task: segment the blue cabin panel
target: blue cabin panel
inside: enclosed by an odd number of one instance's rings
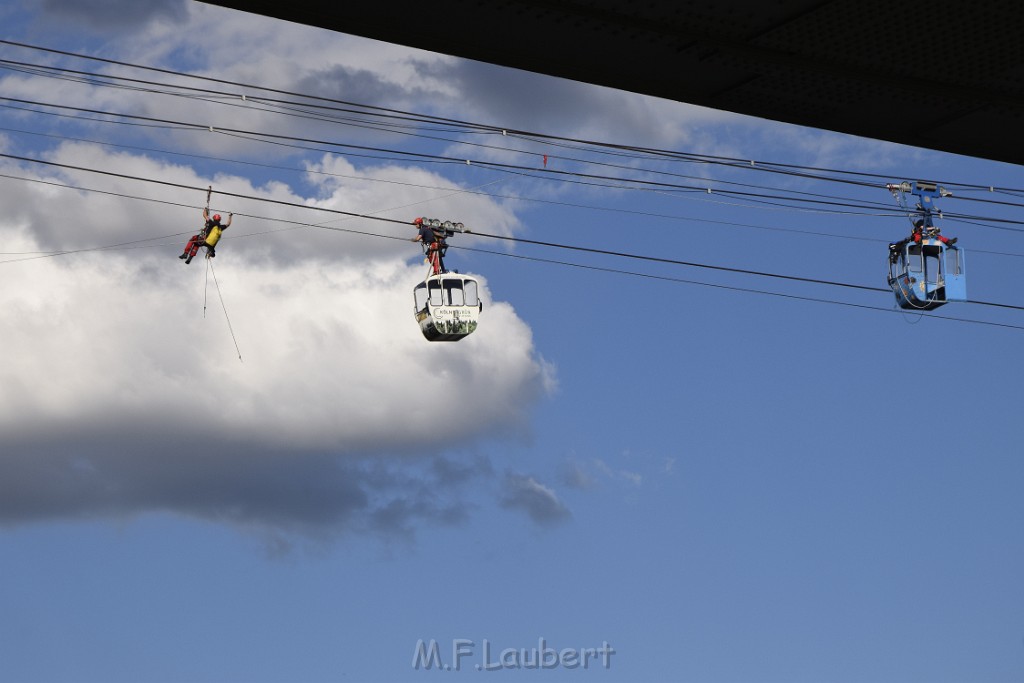
[[[947,301],[967,302],[967,289],[965,259],[965,254],[962,249],[944,248],[945,268],[945,297]]]
[[[962,249],[949,248],[933,236],[919,242],[905,245],[896,262],[891,264],[888,281],[901,308],[912,310],[931,310],[951,301],[966,301],[966,277],[965,256]]]

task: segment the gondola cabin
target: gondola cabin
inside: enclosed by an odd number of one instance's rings
[[[888,282],[895,295],[897,303],[902,309],[917,310],[931,310],[951,301],[967,301],[966,286],[965,255],[962,249],[948,247],[935,237],[926,237],[919,243],[911,242],[905,245],[894,261],[890,261]]]
[[[454,273],[445,273],[431,276],[414,288],[415,317],[425,338],[429,341],[457,341],[469,335],[477,328],[482,307],[479,297],[477,281],[471,277]]]

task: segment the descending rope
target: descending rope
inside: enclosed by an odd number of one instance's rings
[[[220,299],[230,333],[236,349],[240,362],[243,362],[242,356],[231,323],[217,278],[212,263],[212,259],[207,258],[207,262],[209,267],[209,272],[213,273],[214,282]]]
[[[208,288],[209,276],[212,263],[210,259],[206,259],[207,266],[204,287],[203,316],[205,320],[207,307]]]

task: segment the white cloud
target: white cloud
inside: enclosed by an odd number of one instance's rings
[[[87,251],[39,259],[32,253],[93,248],[193,230],[201,223],[198,208],[179,208],[7,179],[0,181],[0,202],[12,208],[0,225],[7,262],[0,262],[0,329],[4,330],[0,402],[0,479],[39,492],[31,502],[11,504],[0,520],[166,509],[241,523],[248,518],[272,526],[279,516],[303,526],[305,481],[334,470],[327,457],[439,452],[481,439],[525,433],[533,407],[554,384],[552,368],[539,357],[529,328],[508,303],[492,299],[484,276],[479,277],[484,308],[479,330],[458,344],[432,344],[423,339],[413,316],[412,287],[425,275],[411,226],[355,226],[400,234],[400,242],[310,229],[258,235],[253,219],[236,216],[210,265],[201,257],[188,266],[177,258],[186,236],[160,240],[152,248]],[[423,190],[382,188],[333,180],[326,196],[307,198],[281,182],[256,187],[243,177],[223,175],[214,180],[217,189],[308,205],[354,208],[422,197]],[[53,160],[201,187],[206,181],[193,168],[82,144],[64,144],[49,155]],[[423,500],[407,508],[391,499],[366,507],[362,485],[331,474],[324,485],[357,509],[364,528],[396,528],[417,511],[440,522],[462,518],[462,502],[443,509]],[[203,200],[182,190],[26,164],[7,164],[4,172],[199,205]],[[257,468],[246,490],[219,476],[199,504],[186,495],[200,471],[227,471],[241,456]],[[511,229],[516,218],[491,201],[455,196],[444,202]],[[161,486],[151,485],[144,462],[159,470],[178,442],[185,442],[194,470],[178,471]],[[295,495],[280,490],[266,506],[245,491],[272,489],[282,458],[295,458]],[[309,212],[214,197],[214,205],[309,219]],[[381,178],[419,179],[441,187],[453,185],[442,177],[396,166],[374,171]],[[319,523],[350,524],[346,507],[316,518]],[[236,502],[229,515],[217,503],[218,495]],[[51,485],[39,468],[63,473]]]
[[[52,161],[199,188],[214,185],[213,209],[237,214],[219,249],[209,284],[202,258],[187,267],[175,257],[199,224],[204,192],[81,171],[3,161],[3,172],[105,190],[107,195],[0,179],[0,237],[7,252],[82,250],[155,238],[136,247],[0,263],[0,329],[4,330],[0,404],[0,477],[11,500],[21,483],[39,495],[0,511],[0,519],[167,510],[242,523],[248,518],[272,526],[279,519],[347,524],[352,510],[363,510],[362,526],[398,528],[411,516],[456,520],[465,510],[459,503],[430,506],[426,497],[378,499],[373,492],[411,486],[398,472],[337,474],[337,462],[398,453],[438,453],[482,439],[526,434],[532,408],[557,387],[556,370],[534,347],[531,330],[508,302],[494,301],[481,276],[484,309],[479,330],[458,344],[431,344],[422,339],[413,318],[411,288],[424,274],[411,226],[305,211],[288,203],[407,220],[419,214],[459,220],[475,230],[510,236],[522,229],[514,204],[463,192],[472,188],[452,168],[255,144],[229,135],[45,118],[47,129],[137,145],[305,168],[294,172],[173,156],[12,134],[0,145]],[[536,129],[561,121],[557,133],[667,146],[691,140],[693,118],[712,121],[718,113],[560,81],[194,3],[164,3],[159,12],[136,16],[135,28],[106,43],[104,57],[390,107]],[[195,100],[62,83],[60,103],[297,137],[441,152],[449,144]],[[555,492],[533,478],[508,474],[501,502],[547,524],[570,514]],[[53,102],[54,80],[8,74],[0,85],[9,96]],[[311,514],[303,493],[313,489],[318,500],[344,501]],[[376,234],[369,236],[292,225],[293,220]],[[238,484],[231,475],[240,461],[251,467],[251,477]],[[123,67],[88,64],[90,70],[128,74]],[[196,499],[188,495],[208,474],[210,483]],[[39,115],[20,115],[18,125],[39,125]],[[230,193],[276,200],[277,205],[231,197]],[[123,195],[148,197],[183,206],[134,201]],[[461,235],[457,246],[479,245],[479,237]],[[167,464],[186,443],[188,456]]]
[[[246,220],[237,218],[221,243],[209,285],[206,318],[202,317],[206,263],[200,258],[188,267],[175,257],[186,240],[178,238],[156,249],[92,252],[5,264],[0,270],[4,304],[0,316],[6,330],[4,370],[9,379],[32,388],[29,396],[6,401],[0,423],[17,433],[30,417],[94,424],[103,414],[135,419],[155,412],[165,420],[188,420],[193,429],[307,446],[366,449],[373,442],[383,448],[406,445],[421,437],[434,442],[490,431],[496,423],[521,423],[551,377],[533,349],[530,331],[507,303],[492,301],[483,278],[484,320],[478,332],[457,345],[429,344],[422,339],[413,320],[411,288],[424,275],[414,245],[314,231],[288,232],[289,263],[267,261],[265,242],[278,236],[259,235],[244,240]],[[0,191],[27,216],[0,228],[6,250],[23,252],[78,249],[142,239],[196,226],[199,216],[169,221],[165,207],[144,204],[125,210],[125,199],[6,181]],[[191,170],[75,146],[62,148],[57,159],[153,177],[189,176]],[[462,398],[463,419],[444,437],[414,410],[428,386],[434,394],[454,393]],[[239,179],[221,179],[222,186],[304,202],[279,185],[262,192]],[[245,363],[238,363],[214,284],[218,281]]]

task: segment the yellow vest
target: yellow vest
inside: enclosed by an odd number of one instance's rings
[[[220,238],[224,228],[218,224],[214,224],[209,230],[205,242],[207,245],[212,247],[216,245]]]

